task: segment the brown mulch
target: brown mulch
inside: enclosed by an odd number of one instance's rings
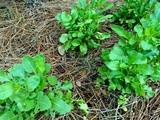
[[[0,14],[0,69],[7,69],[14,64],[19,62],[22,56],[27,54],[34,55],[40,52],[44,54],[46,58],[48,63],[52,64],[52,69],[51,74],[58,75],[59,79],[63,81],[67,79],[71,79],[74,86],[74,90],[73,90],[75,98],[81,98],[85,100],[89,107],[89,111],[90,113],[88,117],[84,117],[84,115],[80,110],[76,109],[69,114],[60,117],[55,120],[160,120],[160,92],[151,99],[147,101],[141,98],[134,96],[130,96],[130,101],[128,105],[127,104],[128,111],[124,112],[117,104],[117,92],[108,92],[105,85],[104,85],[99,88],[95,88],[95,82],[97,75],[98,77],[97,69],[101,64],[100,56],[101,52],[101,48],[110,48],[116,43],[118,39],[115,35],[111,33],[112,35],[111,39],[107,40],[102,43],[102,47],[97,50],[90,50],[87,56],[81,57],[77,52],[71,51],[62,56],[58,53],[59,39],[60,35],[65,32],[64,28],[55,21],[54,16],[58,13],[64,11],[68,11],[70,8],[70,6],[73,1],[52,0],[52,1],[44,3],[41,7],[35,8],[25,8],[21,2],[13,4],[9,6],[10,10],[8,16],[5,16],[4,12]],[[108,23],[102,25],[103,27],[102,29],[110,32],[108,28]],[[44,120],[48,119],[43,116],[38,120]]]

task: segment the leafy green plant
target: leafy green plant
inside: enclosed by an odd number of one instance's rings
[[[112,15],[108,15],[104,16],[103,13],[105,11],[111,8],[114,5],[111,3],[106,3],[106,0],[92,0],[89,2],[86,0],[78,0],[77,3],[72,5],[72,8],[70,13],[62,12],[63,13],[58,13],[55,18],[56,18],[58,22],[62,24],[67,30],[67,33],[62,34],[60,38],[60,41],[63,45],[64,50],[66,51],[70,49],[73,50],[78,49],[82,55],[85,55],[87,52],[89,47],[90,48],[96,48],[100,46],[100,40],[102,40],[106,39],[110,37],[110,34],[106,32],[104,33],[102,33],[98,30],[100,30],[100,23],[104,22],[107,19],[111,17],[112,17]]]
[[[104,65],[98,69],[100,77],[97,82],[104,83],[107,81],[109,82],[108,90],[116,90],[120,91],[122,95],[119,99],[119,103],[122,104],[122,100],[125,100],[125,104],[127,100],[126,98],[125,98],[127,94],[135,93],[137,95],[144,96],[142,97],[149,98],[153,96],[155,92],[149,85],[150,82],[157,82],[160,78],[160,59],[159,55],[160,47],[160,4],[157,4],[156,9],[150,16],[145,18],[141,19],[141,24],[136,25],[134,28],[134,32],[129,32],[120,26],[114,25],[111,26],[112,30],[118,34],[121,38],[117,44],[110,50],[102,50],[102,54],[101,56],[104,63]]]
[[[74,107],[73,102],[77,101],[72,98],[72,93],[71,89],[74,87],[70,81],[66,81],[62,83],[58,81],[56,76],[51,76],[47,75],[51,69],[51,65],[45,62],[45,57],[41,54],[39,54],[34,57],[28,56],[24,56],[22,59],[22,63],[20,64],[14,64],[7,72],[0,70],[0,120],[23,120],[25,119],[34,120],[36,116],[38,113],[42,113],[46,115],[50,115],[53,119],[57,114],[61,115],[69,113]],[[76,103],[79,105],[86,104],[81,99],[82,103]],[[87,111],[88,108],[82,108],[84,107],[80,108]]]
[[[129,28],[133,28],[134,26],[135,25],[140,23],[140,19],[147,15],[148,14],[150,14],[154,9],[156,2],[156,0],[124,0],[123,2],[119,3],[117,3],[117,7],[115,11],[113,11],[113,16],[114,16],[112,20],[112,21],[117,22],[119,22],[121,24],[127,24]]]

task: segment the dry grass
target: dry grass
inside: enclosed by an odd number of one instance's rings
[[[130,101],[128,105],[127,104],[128,111],[124,112],[121,108],[117,107],[117,92],[109,92],[106,90],[107,86],[101,86],[101,88],[95,88],[95,79],[98,75],[97,72],[97,68],[102,64],[99,57],[101,49],[95,50],[90,50],[87,56],[83,57],[79,56],[79,54],[72,52],[66,53],[63,57],[59,54],[57,49],[59,45],[59,37],[65,30],[54,20],[54,16],[58,13],[65,10],[66,11],[70,9],[70,5],[73,1],[52,0],[54,1],[44,3],[42,7],[29,9],[23,7],[20,3],[15,3],[10,6],[11,12],[10,18],[4,19],[1,15],[0,22],[0,69],[6,69],[20,61],[20,58],[24,55],[29,54],[34,55],[40,52],[44,54],[47,58],[47,62],[51,63],[53,69],[52,70],[51,74],[57,75],[62,81],[70,79],[74,85],[74,97],[82,98],[88,103],[90,115],[87,118],[77,109],[73,111],[68,115],[57,118],[56,120],[160,120],[160,92],[153,98],[147,101],[135,96],[130,96]],[[113,34],[111,39],[102,43],[102,48],[110,48],[117,41],[117,37]],[[38,117],[38,120],[52,120],[42,115]],[[109,31],[108,27],[108,23],[103,25],[103,30]]]

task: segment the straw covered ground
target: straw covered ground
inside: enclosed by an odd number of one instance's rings
[[[60,35],[66,31],[62,26],[58,24],[54,18],[55,15],[60,12],[69,10],[72,2],[75,2],[71,0],[54,0],[43,3],[41,7],[32,8],[28,8],[24,7],[24,2],[14,2],[10,4],[6,4],[8,8],[1,8],[0,11],[0,69],[7,69],[16,63],[20,62],[22,56],[29,54],[31,55],[35,55],[40,52],[44,54],[46,58],[48,63],[52,64],[52,70],[50,74],[57,75],[59,80],[63,81],[67,79],[71,80],[74,86],[73,94],[77,98],[81,98],[85,100],[89,107],[89,116],[84,118],[84,114],[77,109],[66,115],[58,118],[55,120],[160,120],[160,93],[156,94],[153,98],[147,101],[139,97],[134,96],[130,96],[130,101],[128,105],[127,104],[128,111],[124,112],[122,109],[117,107],[117,92],[108,92],[105,85],[104,85],[99,88],[95,88],[95,80],[98,75],[97,70],[98,67],[101,66],[102,62],[100,58],[101,50],[103,48],[111,48],[117,41],[117,36],[111,33],[107,23],[102,25],[102,30],[110,32],[113,37],[103,42],[101,47],[97,50],[91,49],[87,55],[82,57],[77,53],[72,51],[68,52],[62,56],[58,53],[59,39]],[[47,118],[41,113],[37,118],[37,120],[49,120],[52,118]]]

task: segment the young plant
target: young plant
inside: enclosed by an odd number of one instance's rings
[[[100,78],[97,80],[101,83],[105,83],[105,80],[109,82],[108,90],[116,90],[120,91],[123,97],[119,97],[119,103],[123,103],[121,99],[126,99],[125,101],[127,101],[127,99],[125,98],[127,94],[135,93],[137,95],[144,96],[142,97],[149,98],[153,96],[155,92],[149,85],[150,82],[157,82],[160,78],[160,59],[159,55],[160,47],[160,4],[158,4],[155,11],[148,17],[141,19],[141,24],[136,25],[134,28],[134,33],[126,31],[122,27],[114,25],[111,26],[112,30],[118,34],[121,38],[117,44],[110,50],[102,50],[102,54],[101,56],[104,63],[105,64],[101,67],[99,69]]]
[[[123,4],[121,1],[121,3],[117,3],[117,7],[113,13],[113,19],[111,19],[115,22],[119,22],[121,24],[127,24],[129,28],[133,28],[134,26],[135,25],[140,23],[140,19],[147,15],[147,14],[149,15],[154,9],[156,2],[156,0],[124,0]]]
[[[77,3],[72,5],[71,11],[70,13],[62,12],[63,13],[58,13],[55,18],[56,18],[58,22],[62,24],[67,30],[67,33],[62,34],[60,38],[60,41],[63,45],[65,51],[69,50],[69,49],[73,50],[77,49],[81,51],[79,52],[83,55],[87,54],[88,49],[91,48],[96,48],[100,46],[100,41],[103,40],[104,40],[110,37],[110,34],[106,32],[105,33],[101,33],[100,30],[100,23],[104,22],[107,19],[111,17],[112,17],[112,15],[108,15],[104,16],[103,13],[105,11],[111,8],[114,5],[111,3],[106,3],[106,0],[92,0],[89,2],[86,0],[78,0]]]
[[[57,115],[63,115],[68,113],[74,108],[73,103],[75,101],[72,97],[72,91],[71,91],[73,87],[72,83],[70,81],[66,81],[62,83],[58,81],[56,76],[49,76],[48,74],[51,68],[51,65],[46,63],[45,60],[44,56],[41,54],[39,54],[34,57],[28,56],[24,56],[22,59],[22,63],[20,64],[16,64],[7,71],[6,72],[1,70],[0,71],[0,120],[27,120],[25,119],[33,120],[36,118],[37,114],[42,113],[42,114],[51,116],[53,118]],[[83,104],[85,104],[84,101]],[[83,103],[79,104],[80,105]]]

